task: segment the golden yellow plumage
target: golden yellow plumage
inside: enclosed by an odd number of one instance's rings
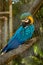
[[[33,24],[34,22],[33,17],[31,16],[26,17],[31,20],[31,23],[29,24]]]

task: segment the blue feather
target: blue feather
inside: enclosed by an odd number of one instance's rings
[[[9,41],[7,45],[2,49],[2,52],[6,51],[7,52],[18,47],[18,46],[22,44],[26,41],[31,38],[34,32],[35,28],[33,24],[30,25],[25,27],[21,26],[18,28],[18,29]]]

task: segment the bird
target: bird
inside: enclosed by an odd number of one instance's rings
[[[9,41],[8,42],[6,46],[2,49],[1,54],[7,53],[8,52],[19,47],[19,45],[25,44],[23,43],[25,42],[30,39],[31,39],[32,36],[35,30],[34,21],[33,16],[29,13],[31,12],[25,12],[21,14],[20,19],[22,21],[20,26],[16,31]]]

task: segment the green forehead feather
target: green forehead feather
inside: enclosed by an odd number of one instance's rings
[[[21,20],[26,18],[27,17],[32,15],[28,12],[27,13],[23,13],[20,17]]]

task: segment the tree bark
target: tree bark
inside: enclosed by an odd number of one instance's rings
[[[1,55],[0,56],[0,65],[3,65],[7,63],[12,60],[13,60],[13,57],[14,59],[17,55],[22,53],[29,48],[31,48],[29,47],[33,45],[33,43],[35,43],[38,39],[38,37],[34,37],[36,38],[33,38],[27,42],[25,43],[27,44],[20,45],[18,48],[11,51],[5,54]]]
[[[40,7],[43,3],[43,0],[33,0],[35,1],[31,0],[30,2],[21,6],[21,12],[25,12],[29,11],[32,15],[35,15]]]
[[[32,15],[35,15],[38,10],[42,4],[43,2],[43,0],[35,0],[32,4],[32,5],[29,10],[30,13],[32,13]]]

